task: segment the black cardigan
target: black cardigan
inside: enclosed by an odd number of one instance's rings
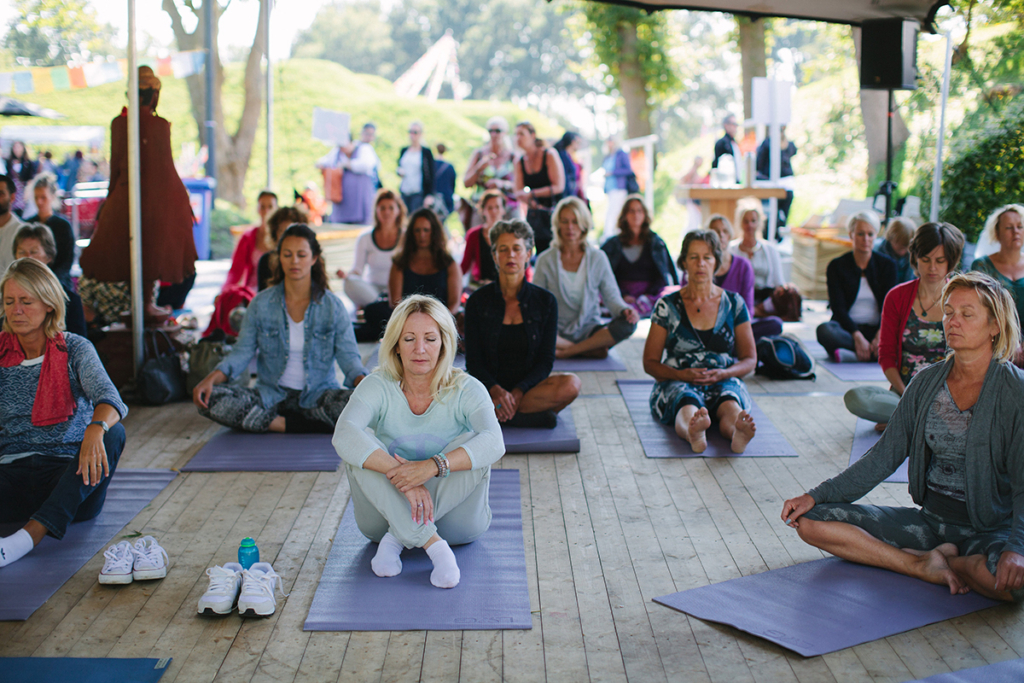
[[[465,343],[467,371],[489,389],[497,384],[494,373],[498,365],[512,363],[529,369],[523,379],[516,387],[525,393],[550,375],[554,363],[558,320],[557,300],[551,292],[528,282],[524,283],[517,297],[527,333],[528,348],[526,357],[521,359],[497,358],[496,352],[505,314],[505,302],[498,282],[493,282],[478,289],[467,301],[465,309]]]
[[[832,311],[832,320],[839,323],[842,328],[852,334],[858,330],[857,324],[850,318],[849,311],[857,296],[860,285],[861,275],[865,276],[881,312],[886,295],[897,283],[897,271],[895,262],[886,256],[873,251],[866,269],[862,270],[857,266],[852,251],[830,261],[827,270],[827,285],[830,307]]]
[[[421,146],[422,154],[422,191],[424,198],[434,194],[434,183],[435,165],[433,156],[430,148],[425,146]],[[409,146],[402,147],[398,159],[398,165],[400,166],[402,157],[409,148]]]

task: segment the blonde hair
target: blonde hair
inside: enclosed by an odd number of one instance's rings
[[[970,271],[954,275],[946,284],[942,293],[942,303],[945,308],[951,294],[958,289],[970,289],[975,291],[988,312],[990,318],[995,320],[1000,331],[993,341],[993,356],[1002,363],[1011,361],[1021,342],[1020,323],[1015,303],[1008,291],[998,282],[990,276],[977,271]]]
[[[710,215],[704,225],[704,230],[713,230],[712,225],[715,221],[720,221],[731,240],[735,235],[732,224],[727,217],[722,214],[715,213]],[[723,244],[723,249],[729,245],[727,244]]]
[[[436,298],[417,294],[403,298],[392,314],[381,341],[378,371],[390,380],[401,382],[404,375],[404,369],[399,353],[399,344],[403,329],[409,317],[416,313],[422,313],[431,317],[437,325],[441,336],[441,348],[437,363],[430,383],[431,398],[442,400],[453,390],[460,387],[466,376],[463,371],[454,367],[453,363],[457,350],[457,331],[454,318],[448,309]]]
[[[874,211],[859,211],[850,216],[847,221],[847,228],[848,234],[852,235],[858,222],[864,222],[870,225],[874,230],[876,234],[879,233],[881,228],[878,216]]]
[[[582,233],[580,239],[585,244],[587,235],[593,226],[593,221],[591,215],[584,202],[576,196],[564,197],[558,202],[551,214],[551,225],[553,235],[551,245],[557,249],[561,248],[561,238],[558,227],[558,220],[562,211],[566,209],[570,210],[574,213]]]
[[[743,220],[746,214],[750,212],[755,212],[758,217],[758,232],[764,229],[765,221],[765,216],[761,202],[757,199],[752,197],[748,197],[738,200],[735,213],[735,224],[742,229]]]
[[[908,248],[918,226],[910,219],[902,216],[893,218],[886,227],[884,234],[884,238],[889,242],[899,248]]]
[[[22,258],[16,260],[10,265],[0,281],[0,295],[8,282],[16,282],[32,296],[51,308],[43,323],[43,332],[47,338],[54,338],[65,330],[66,295],[58,279],[47,266],[31,258]],[[14,334],[5,315],[2,330]]]
[[[1017,204],[1008,204],[998,208],[989,215],[984,224],[983,233],[990,233],[990,238],[992,242],[998,246],[999,242],[998,235],[998,229],[999,219],[1006,213],[1012,212],[1018,214],[1024,221],[1024,206]]]

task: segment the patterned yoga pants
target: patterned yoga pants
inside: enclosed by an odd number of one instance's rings
[[[228,384],[220,384],[213,388],[208,399],[208,408],[199,408],[200,414],[222,425],[239,430],[258,433],[269,432],[270,423],[282,413],[299,414],[307,419],[319,421],[333,428],[352,394],[352,390],[340,389],[329,389],[323,392],[312,408],[302,408],[299,403],[300,390],[288,390],[285,399],[280,403],[265,409],[257,390]]]

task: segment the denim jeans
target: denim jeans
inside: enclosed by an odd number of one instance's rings
[[[421,192],[417,193],[409,194],[402,193],[401,195],[403,202],[406,206],[407,211],[410,215],[415,211],[422,208],[424,200],[424,194]]]
[[[30,519],[40,523],[57,539],[63,538],[70,523],[92,519],[101,512],[109,484],[114,474],[126,440],[125,430],[121,424],[115,424],[105,436],[103,441],[111,474],[97,484],[88,486],[83,483],[82,476],[78,474],[79,457],[67,458],[37,454],[25,457],[0,467],[0,523],[16,522],[21,524]]]

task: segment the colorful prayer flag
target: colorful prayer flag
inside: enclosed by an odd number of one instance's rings
[[[14,88],[16,93],[21,94],[28,94],[34,92],[32,73],[27,71],[13,73]]]
[[[67,90],[71,88],[68,68],[65,66],[60,66],[50,69],[50,76],[54,90]]]
[[[13,86],[13,73],[9,72],[0,73],[0,95],[6,95],[10,93]]]
[[[68,67],[68,76],[71,88],[75,89],[88,88],[83,67]]]
[[[42,94],[53,92],[54,88],[50,68],[35,68],[31,71],[34,84],[34,92]]]

